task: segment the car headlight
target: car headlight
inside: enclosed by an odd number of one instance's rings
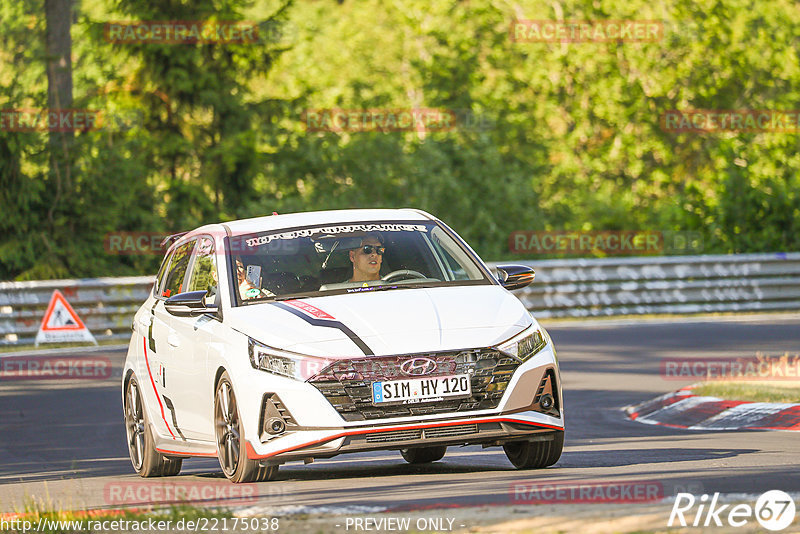
[[[277,375],[303,381],[315,375],[332,362],[329,359],[286,352],[270,347],[250,338],[248,347],[249,351],[250,362],[253,368]]]
[[[498,345],[496,349],[513,356],[524,362],[529,359],[544,348],[548,344],[548,338],[545,330],[538,326],[528,329],[509,340]]]

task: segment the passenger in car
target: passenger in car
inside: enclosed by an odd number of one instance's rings
[[[274,294],[262,288],[254,286],[247,278],[246,269],[241,258],[237,256],[235,260],[236,264],[238,287],[241,300],[247,300],[267,296],[274,296]]]
[[[371,233],[366,235],[362,238],[360,246],[356,249],[349,252],[350,260],[353,264],[353,275],[347,282],[356,282],[380,280],[380,270],[385,249],[381,236],[375,233]]]

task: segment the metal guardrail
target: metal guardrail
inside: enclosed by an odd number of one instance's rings
[[[150,293],[154,277],[140,277],[101,278],[18,282],[0,282],[0,345],[28,345],[33,344],[54,289],[61,292],[97,340],[115,340],[126,341],[130,338],[132,317]]]
[[[531,265],[536,271],[535,283],[516,292],[524,304],[539,317],[589,317],[648,314],[686,314],[707,312],[800,310],[800,253],[617,258],[605,259],[571,259],[499,262]],[[124,341],[129,339],[132,316],[145,299],[152,286],[153,276],[22,282],[0,282],[0,345],[32,345],[54,289],[60,290],[99,341],[110,339]]]
[[[516,293],[524,303],[538,317],[593,317],[625,315],[786,310],[800,310],[800,253],[758,254],[617,258],[609,259],[568,259],[514,262],[529,265],[537,271],[534,283]]]

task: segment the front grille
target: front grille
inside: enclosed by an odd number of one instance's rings
[[[430,428],[424,430],[424,438],[435,438],[459,436],[477,433],[479,432],[477,424],[468,424],[464,425],[459,425],[442,427]]]
[[[416,440],[421,438],[421,430],[418,429],[414,430],[404,430],[384,432],[371,434],[367,434],[365,440],[370,443],[378,443],[400,441]]]
[[[332,364],[308,381],[320,391],[346,421],[355,421],[397,417],[491,409],[496,408],[514,372],[521,362],[505,355],[496,350],[487,348],[469,350],[394,356],[369,357],[343,360]],[[403,374],[399,368],[405,360],[423,357],[436,361],[436,369],[425,377],[469,374],[472,392],[469,398],[450,399],[446,398],[436,401],[391,405],[374,405],[372,401],[372,383],[378,381],[420,378]]]

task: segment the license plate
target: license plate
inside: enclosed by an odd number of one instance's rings
[[[448,397],[466,397],[471,395],[471,386],[469,375],[464,374],[452,376],[423,378],[376,382],[372,383],[373,404],[387,403],[411,403],[438,400]]]

